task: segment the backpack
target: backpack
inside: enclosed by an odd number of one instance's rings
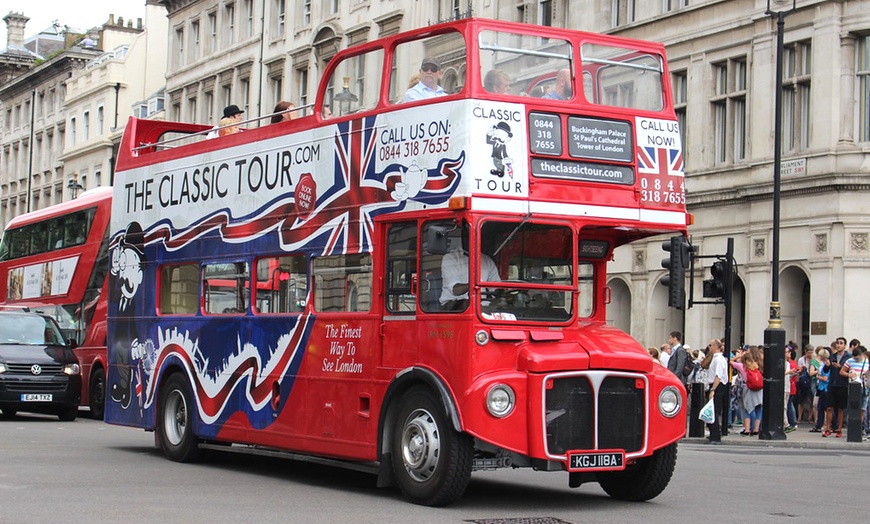
[[[696,362],[691,359],[688,355],[682,372],[684,377],[688,377],[694,371],[699,367],[699,363]]]
[[[798,391],[807,391],[811,390],[812,386],[812,381],[808,371],[805,368],[799,375],[797,383],[797,387]]]
[[[757,391],[763,389],[763,376],[759,368],[754,370],[746,370],[746,385],[749,390]]]

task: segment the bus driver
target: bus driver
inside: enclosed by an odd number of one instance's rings
[[[462,248],[448,253],[441,260],[442,290],[439,301],[443,309],[456,310],[464,309],[469,298],[469,270],[468,237],[467,231],[464,231],[462,237]],[[485,254],[481,253],[480,260],[481,281],[501,281],[497,267],[491,258]]]

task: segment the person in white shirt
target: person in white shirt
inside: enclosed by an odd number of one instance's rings
[[[724,346],[721,340],[717,339],[712,339],[708,346],[708,353],[713,354],[708,365],[708,379],[709,389],[708,398],[713,399],[715,408],[716,418],[714,424],[707,424],[710,431],[709,442],[713,444],[721,444],[721,426],[724,419],[725,409],[725,398],[727,394],[728,372],[728,362],[723,354]]]
[[[446,309],[464,309],[465,301],[469,300],[469,261],[467,232],[463,232],[462,241],[462,248],[449,252],[443,256],[441,263],[442,291],[439,300],[440,304]],[[480,281],[496,282],[501,280],[496,265],[489,256],[481,253],[480,258]]]

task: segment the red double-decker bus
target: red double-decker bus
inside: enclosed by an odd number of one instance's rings
[[[675,376],[652,360],[638,341],[605,323],[607,265],[616,247],[648,236],[686,234],[681,142],[672,103],[663,45],[569,30],[471,18],[399,34],[340,51],[327,66],[312,108],[300,118],[263,127],[252,121],[244,132],[205,140],[208,126],[129,119],[119,152],[113,201],[109,303],[109,364],[106,421],[151,430],[167,458],[192,461],[206,448],[310,457],[376,473],[379,485],[397,485],[410,501],[442,506],[459,498],[476,470],[521,467],[565,473],[571,487],[595,481],[614,498],[646,501],[665,490],[675,466],[677,441],[685,435],[685,390]]]
[[[110,220],[112,189],[105,187],[86,191],[77,199],[14,217],[7,225],[0,241],[0,297],[6,306],[27,308],[49,314],[57,320],[67,339],[72,341],[82,369],[82,383],[81,404],[89,407],[93,418],[102,419],[105,402],[106,350],[106,311],[105,286],[108,267],[108,231]]]

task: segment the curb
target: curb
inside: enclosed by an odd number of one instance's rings
[[[870,451],[870,442],[848,442],[843,438],[832,441],[800,440],[761,440],[757,438],[746,437],[740,438],[733,438],[730,435],[722,438],[722,446],[769,448],[804,449],[817,449],[851,451]],[[685,437],[679,442],[686,444],[694,444],[703,445],[707,443],[707,438],[689,437]]]

